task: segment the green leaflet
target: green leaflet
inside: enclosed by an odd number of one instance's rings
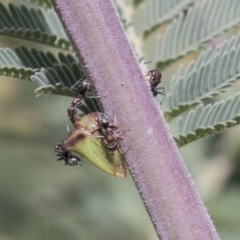
[[[203,51],[196,61],[191,62],[185,70],[181,65],[176,76],[172,76],[171,87],[167,95],[166,100],[167,105],[164,111],[164,115],[166,119],[170,120],[192,107],[201,103],[206,100],[210,99],[224,91],[240,78],[240,66],[238,60],[240,56],[240,31],[237,35],[219,45],[214,49],[210,47],[205,51]]]
[[[207,136],[215,134],[224,130],[225,129],[232,127],[239,124],[240,114],[240,94],[239,92],[232,97],[229,97],[228,99],[217,102],[213,104],[209,104],[205,106],[202,104],[198,105],[198,107],[192,110],[184,117],[178,117],[178,135],[174,137],[176,142],[179,147],[198,139]]]
[[[10,3],[6,8],[4,4],[0,3],[0,35],[2,35],[32,41],[51,46],[61,49],[68,50],[72,51],[72,47],[70,42],[65,32],[57,15],[53,9],[44,9],[40,7],[32,7],[30,8],[25,5],[17,5]]]
[[[24,46],[14,47],[14,51],[8,48],[0,48],[0,75],[9,76],[27,80],[34,82],[37,87],[34,92],[35,92],[37,97],[44,93],[61,95],[68,96],[73,96],[74,95],[70,87],[75,84],[79,79],[84,79],[85,77],[82,70],[77,61],[71,54],[63,54],[61,51],[56,58],[51,52],[45,52],[36,50],[38,49],[33,48],[29,50]],[[80,108],[81,112],[86,114],[92,111],[99,111],[99,108],[96,99],[92,98],[86,98]],[[89,95],[94,96],[94,91],[93,86],[90,87]]]
[[[163,37],[159,36],[157,40],[156,57],[157,67],[162,70],[172,63],[192,52],[201,48],[206,43],[212,40],[214,37],[231,28],[238,25],[240,21],[240,2],[238,1],[212,0],[207,1],[198,1],[188,9],[187,13],[182,12],[168,25]],[[214,8],[215,5],[219,6]]]
[[[189,5],[193,4],[195,0],[183,0],[179,1],[173,0],[163,0],[165,1],[157,0],[148,0],[143,3],[137,10],[135,16],[135,18],[137,18],[141,24],[141,31],[143,31],[143,35],[146,37],[150,35],[153,31],[159,27],[164,23],[168,21],[169,21],[176,16],[182,11],[188,9]]]

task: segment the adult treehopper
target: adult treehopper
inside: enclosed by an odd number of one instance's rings
[[[61,144],[61,153],[59,149],[55,150],[61,158],[58,160],[65,160],[66,165],[70,165],[67,161],[72,158],[69,158],[69,154],[72,151],[77,153],[81,155],[90,161],[99,168],[105,172],[119,178],[124,178],[126,175],[126,170],[124,156],[122,150],[119,148],[112,150],[107,147],[103,140],[104,137],[101,132],[101,128],[98,120],[102,113],[94,112],[89,114],[82,117],[77,117],[74,125],[76,129],[69,134],[66,139],[57,145]],[[70,156],[74,157],[76,156],[70,155]],[[68,156],[66,160],[65,156]]]

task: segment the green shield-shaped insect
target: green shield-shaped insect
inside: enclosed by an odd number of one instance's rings
[[[100,112],[94,112],[96,113],[91,113],[82,117],[79,117],[77,121],[74,125],[75,125],[76,129],[69,134],[67,138],[63,143],[63,146],[66,151],[72,151],[77,153],[81,155],[90,161],[98,167],[105,172],[110,174],[119,178],[124,178],[126,175],[126,168],[124,162],[124,157],[119,148],[113,151],[108,148],[101,139],[100,131],[98,131],[99,127],[98,119]]]

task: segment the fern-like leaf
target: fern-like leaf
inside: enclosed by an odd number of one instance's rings
[[[35,49],[28,50],[24,45],[19,47],[15,47],[14,51],[8,48],[4,49],[0,49],[1,56],[0,61],[3,67],[15,68],[19,68],[28,70],[32,70],[35,75],[31,76],[31,80],[40,88],[36,89],[36,94],[47,93],[51,93],[63,95],[68,96],[73,96],[73,92],[69,89],[80,79],[85,78],[83,73],[79,66],[78,62],[72,55],[68,54],[66,55],[60,52],[57,59],[51,52],[44,53]]]
[[[202,44],[207,42],[214,38],[215,36],[220,34],[224,31],[233,27],[240,23],[240,1],[234,0],[229,1],[221,0],[211,0],[207,1],[198,2],[193,6],[189,8],[187,14],[182,13],[168,26],[163,39],[159,36],[157,40],[156,59],[158,68],[163,69],[167,67],[171,63],[191,52],[200,48]],[[212,7],[217,6],[219,7]]]
[[[77,65],[73,63],[71,68],[64,64],[55,64],[53,68],[49,68],[45,69],[43,68],[38,72],[31,76],[31,80],[39,87],[35,91],[36,95],[39,96],[44,93],[61,95],[74,97],[74,94],[71,88],[79,79],[83,79],[84,77],[80,69]],[[81,113],[87,114],[94,111],[100,111],[100,108],[95,98],[90,98],[85,99],[82,106],[78,108],[83,112]],[[94,90],[92,87],[89,92],[93,97]]]
[[[82,71],[79,66],[77,60],[73,56],[69,54],[65,55],[60,52],[57,59],[51,52],[44,53],[35,49],[28,50],[25,46],[15,47],[14,51],[8,48],[2,49],[0,47],[0,74],[5,75],[30,80],[29,76],[34,74],[37,75],[30,78],[37,79],[40,75],[39,80],[34,80],[38,87],[42,87],[42,92],[49,92],[69,96],[73,96],[72,90],[68,90],[76,83],[76,81],[80,79],[85,78]],[[60,91],[52,90],[56,84],[58,89]],[[66,90],[61,90],[61,84],[65,88],[69,88]],[[47,85],[53,85],[47,89],[43,88]],[[22,72],[26,72],[25,77],[22,74]],[[14,76],[11,74],[11,70],[15,74]]]
[[[57,59],[53,54],[49,52],[45,53],[41,51],[37,51],[36,49],[28,50],[26,47],[22,46],[20,47],[16,47],[14,51],[8,48],[2,49],[0,47],[0,75],[4,75],[23,79],[30,80],[36,84],[38,88],[35,91],[36,95],[38,96],[44,93],[56,94],[61,95],[74,97],[74,93],[71,88],[78,80],[86,78],[85,77],[77,61],[73,56],[69,54],[65,55],[60,52]],[[83,103],[83,104],[80,108],[81,111],[86,114],[92,111],[99,111],[100,109],[96,100],[97,99],[87,98]],[[94,96],[94,89],[91,87],[88,94]]]
[[[19,58],[16,53],[15,53],[10,49],[6,48],[4,49],[0,49],[0,75],[1,75],[18,78],[28,80],[30,80],[30,76],[34,74],[37,70],[36,68],[32,68],[30,67],[24,66]]]
[[[37,68],[39,69],[43,67],[45,68],[49,67],[53,67],[56,64],[64,64],[70,67],[73,63],[78,64],[77,60],[73,56],[69,54],[65,55],[60,52],[57,59],[51,52],[47,52],[39,51],[34,48],[30,50],[28,50],[25,46],[21,46],[19,47],[15,47],[14,50],[16,55],[17,55],[23,66],[33,68]]]
[[[191,107],[200,103],[205,100],[209,99],[225,91],[227,87],[231,86],[233,82],[240,78],[240,31],[237,37],[233,36],[230,40],[224,42],[215,49],[209,48],[205,51],[203,51],[196,62],[192,61],[188,66],[188,67],[185,73],[182,66],[180,69],[178,75],[173,77],[170,91],[166,98],[167,106],[164,115],[169,120],[185,111]]]
[[[78,65],[76,58],[69,54],[64,54],[60,52],[57,59],[51,52],[47,52],[39,51],[34,48],[30,50],[28,49],[24,46],[19,46],[21,47],[15,47],[14,50],[7,48],[3,48],[5,49],[0,48],[0,68],[11,68],[20,69],[20,68],[33,71],[33,73],[43,67],[45,68],[49,67],[53,67],[56,64],[64,64],[68,66],[69,67],[71,67],[74,62],[76,66],[77,65]]]
[[[146,37],[153,31],[160,26],[165,22],[170,20],[176,16],[183,10],[187,9],[191,3],[192,4],[195,0],[147,0],[136,12],[136,18],[139,18],[141,23],[142,31],[144,31],[144,36]]]
[[[39,72],[35,72],[35,74],[30,77],[31,81],[35,83],[37,87],[35,91],[36,95],[39,96],[44,93],[61,95],[74,97],[74,94],[71,88],[78,80],[86,78],[85,77],[76,59],[72,55],[68,54],[66,55],[60,52],[57,59],[53,54],[49,52],[45,53],[41,51],[37,51],[36,49],[28,50],[26,47],[22,46],[20,47],[16,47],[15,50],[20,62],[26,67],[39,70]],[[81,111],[86,114],[92,111],[99,111],[100,109],[97,102],[95,98],[87,98],[83,103],[83,104],[80,108]],[[94,96],[94,89],[91,87],[88,94]]]
[[[44,10],[43,8],[28,8],[24,5],[19,7],[14,5],[10,3],[8,9],[0,2],[0,34],[16,38],[21,38],[26,40],[33,41],[48,45],[62,49],[66,50],[70,50],[72,49],[71,45],[59,20],[56,14],[53,9]]]
[[[73,92],[72,92],[71,88],[79,79],[83,79],[84,78],[82,72],[76,63],[73,63],[70,67],[64,64],[56,64],[55,63],[53,67],[48,67],[47,69],[43,68],[41,68],[40,72],[35,73],[35,75],[31,76],[31,80],[39,87],[35,90],[36,95],[38,96],[42,94],[43,93],[49,93],[62,95],[69,96],[74,96]]]
[[[240,123],[240,93],[237,93],[233,98],[229,98],[224,101],[217,102],[214,104],[209,104],[205,106],[201,104],[195,109],[190,111],[185,118],[179,117],[178,122],[178,128],[179,136],[175,137],[174,138],[178,145],[178,146],[182,146],[197,139],[217,133],[225,129],[236,125]]]

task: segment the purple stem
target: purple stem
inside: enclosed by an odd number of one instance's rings
[[[87,76],[95,86],[105,111],[110,116],[115,114],[119,125],[122,130],[127,130],[124,135],[127,148],[126,159],[128,167],[159,237],[164,240],[180,239],[187,240],[200,239],[204,240],[219,239],[215,229],[197,192],[167,126],[151,93],[131,47],[129,43],[111,0],[51,0],[64,26]]]

